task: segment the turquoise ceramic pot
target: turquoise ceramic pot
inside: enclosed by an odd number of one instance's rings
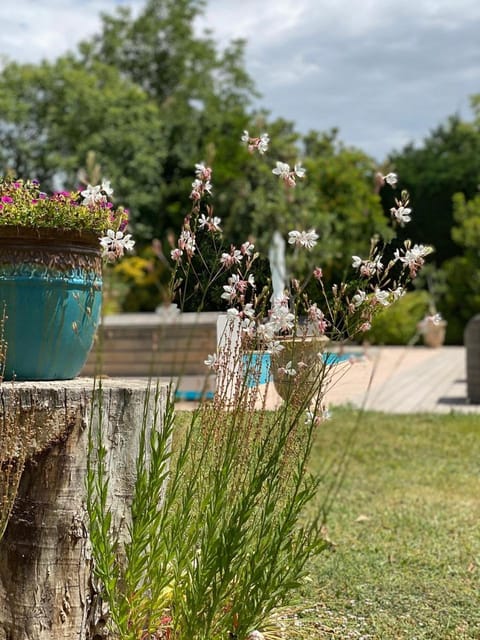
[[[4,332],[3,339],[6,345],[4,380],[63,380],[75,378],[82,369],[92,345],[100,317],[102,293],[102,264],[98,236],[92,233],[60,230],[45,230],[5,227],[0,227],[0,315],[5,308]]]

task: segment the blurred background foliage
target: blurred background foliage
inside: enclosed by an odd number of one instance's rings
[[[308,263],[295,260],[295,276],[305,275],[314,264],[322,267],[328,282],[343,278],[354,254],[363,255],[373,233],[389,236],[389,211],[395,194],[375,188],[375,172],[397,171],[400,178],[399,188],[410,191],[414,215],[404,234],[417,242],[433,244],[435,277],[444,284],[434,293],[424,280],[420,287],[448,321],[447,341],[461,343],[465,323],[480,310],[480,94],[471,98],[473,120],[467,122],[454,115],[436,127],[420,146],[410,145],[389,155],[380,166],[359,149],[343,144],[336,130],[298,134],[293,122],[271,118],[269,113],[252,108],[258,89],[244,67],[244,41],[234,41],[221,50],[209,33],[195,34],[192,21],[205,6],[203,0],[147,0],[140,14],[134,18],[128,7],[119,7],[113,15],[103,15],[101,32],[57,60],[33,65],[6,61],[0,71],[0,166],[4,173],[39,179],[44,190],[74,187],[99,175],[112,181],[117,202],[128,206],[138,251],[110,274],[109,310],[147,311],[164,302],[169,275],[168,256],[183,219],[190,208],[189,196],[195,163],[204,161],[213,167],[214,214],[222,218],[226,247],[250,239],[266,255],[274,231],[315,228],[321,239]],[[308,174],[300,188],[285,193],[282,184],[270,173],[276,159],[293,164],[300,159]],[[267,130],[272,141],[268,156],[254,159],[239,142],[244,128],[256,135]],[[403,341],[407,333],[393,330],[409,312],[410,296],[395,313],[392,331],[383,330],[389,341]],[[268,263],[258,261],[258,278],[262,283],[269,279]],[[205,308],[219,308],[219,289],[205,301]]]

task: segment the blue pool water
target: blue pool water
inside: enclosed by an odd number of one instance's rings
[[[177,390],[175,393],[175,399],[177,400],[192,401],[196,401],[204,399],[213,399],[214,393],[211,391],[204,392],[200,391],[191,391]]]
[[[253,355],[244,356],[245,367],[249,367],[256,374],[247,377],[247,385],[249,388],[257,386],[259,384],[267,384],[271,380],[270,371],[270,354],[251,354]],[[338,353],[325,352],[322,357],[325,364],[328,365],[332,365],[349,360],[351,357],[355,357],[356,354],[348,353],[336,354]],[[262,361],[259,363],[259,358]]]

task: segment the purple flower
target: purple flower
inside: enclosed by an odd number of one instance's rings
[[[1,196],[3,197],[1,199],[3,203],[13,203],[13,198],[12,198],[9,196]]]

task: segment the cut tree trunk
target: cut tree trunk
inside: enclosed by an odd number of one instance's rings
[[[0,542],[0,640],[99,640],[105,636],[104,612],[92,578],[92,560],[87,531],[85,479],[86,475],[89,424],[94,435],[101,425],[106,448],[111,492],[111,505],[115,520],[122,527],[128,519],[128,508],[133,492],[138,439],[146,404],[148,420],[151,425],[155,411],[164,412],[168,390],[166,383],[161,386],[157,395],[146,381],[114,379],[102,380],[101,389],[94,392],[93,379],[78,379],[72,381],[54,382],[26,382],[0,385],[0,505],[4,513],[11,511],[6,530]]]

